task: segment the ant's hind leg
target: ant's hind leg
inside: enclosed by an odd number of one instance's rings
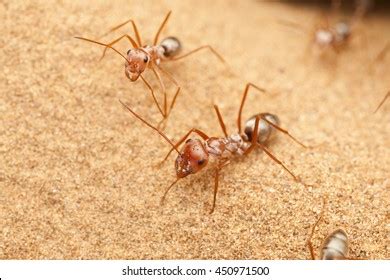
[[[247,83],[245,87],[240,105],[238,114],[237,121],[238,132],[240,135],[242,131],[241,128],[241,120],[242,112],[246,99],[249,88],[252,87],[264,93],[266,92],[266,90],[257,86],[252,83]]]
[[[225,59],[211,46],[209,45],[206,45],[199,47],[193,50],[188,52],[188,53],[175,57],[174,57],[168,60],[174,61],[175,60],[179,60],[183,58],[187,57],[203,49],[207,49],[213,53],[222,63],[226,64],[226,63]]]
[[[294,141],[300,145],[305,148],[309,148],[308,147],[298,140],[293,136],[286,130],[277,125],[266,119],[266,118],[262,113],[261,115],[261,119],[262,119],[268,123],[270,125],[281,132],[285,134],[289,137]]]
[[[301,182],[301,180],[291,171],[274,155],[263,145],[259,143],[256,144],[273,160],[278,164],[282,166],[282,168],[286,171],[293,177],[296,182]]]

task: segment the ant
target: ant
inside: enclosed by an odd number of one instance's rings
[[[387,93],[376,109],[374,112],[375,114],[385,102],[390,95],[390,91],[388,92]]]
[[[280,23],[300,30],[309,35],[311,39],[309,45],[309,47],[315,44],[321,49],[326,49],[331,48],[337,53],[349,43],[349,42],[357,21],[363,17],[367,9],[369,4],[367,1],[362,0],[357,2],[356,10],[352,18],[351,22],[343,21],[337,21],[330,25],[329,18],[331,17],[324,16],[323,22],[316,23],[313,28],[309,29],[294,22],[283,20],[279,20]],[[340,9],[341,4],[341,0],[333,0],[332,3],[331,14],[334,15],[336,11]]]
[[[337,229],[327,236],[323,242],[320,248],[320,260],[349,260],[356,259],[348,257],[349,243],[348,238],[346,232],[341,229]],[[324,210],[326,202],[324,198],[323,207],[319,218],[316,222],[313,227],[310,235],[307,242],[307,245],[311,255],[312,260],[316,260],[316,258],[311,240],[317,226],[320,221],[323,217]]]
[[[226,63],[222,56],[209,45],[201,46],[183,55],[178,55],[181,50],[181,42],[175,37],[166,37],[158,45],[159,37],[171,14],[170,10],[165,17],[154,37],[153,45],[143,45],[139,32],[134,20],[130,19],[112,28],[106,33],[103,36],[118,29],[126,24],[131,23],[135,34],[135,39],[127,34],[123,35],[111,42],[107,44],[90,39],[79,37],[74,38],[79,39],[100,45],[105,46],[103,53],[100,60],[105,56],[107,50],[111,49],[125,59],[125,76],[132,82],[137,81],[140,77],[150,91],[153,99],[164,120],[168,117],[175,103],[177,97],[180,91],[180,87],[177,82],[169,72],[160,67],[160,63],[168,61],[175,61],[186,57],[203,49],[207,49],[216,55],[219,60]],[[164,97],[163,109],[158,102],[151,85],[142,74],[147,69],[151,69],[158,81]],[[177,89],[168,110],[167,105],[167,95],[165,91],[165,87],[159,72],[164,74],[176,85]],[[126,56],[112,46],[123,39],[127,39],[131,43],[132,47],[127,52]]]
[[[247,83],[244,90],[237,118],[238,133],[228,134],[221,114],[217,105],[213,105],[224,135],[224,137],[210,137],[201,130],[194,128],[190,129],[177,143],[173,144],[169,138],[158,129],[146,121],[121,101],[122,105],[133,115],[162,136],[172,147],[165,157],[161,164],[168,158],[172,151],[176,151],[178,155],[175,161],[176,179],[166,190],[161,200],[162,205],[168,192],[179,180],[190,175],[197,173],[207,166],[208,162],[212,160],[216,162],[215,169],[213,202],[210,214],[214,212],[219,182],[219,176],[221,169],[230,163],[234,158],[234,156],[247,156],[255,147],[259,147],[273,160],[278,164],[293,177],[295,181],[301,182],[299,178],[295,175],[278,159],[272,153],[266,146],[276,130],[285,134],[300,145],[306,148],[306,146],[300,142],[287,131],[279,126],[280,122],[276,115],[268,113],[260,113],[253,116],[246,121],[244,132],[242,134],[241,117],[248,90],[252,87],[261,92],[265,92],[265,90],[251,83]],[[191,133],[197,134],[202,139],[189,137]],[[184,144],[180,150],[178,149],[183,142]]]

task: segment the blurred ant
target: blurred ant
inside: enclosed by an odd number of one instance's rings
[[[218,59],[225,63],[225,61],[220,54],[213,49],[210,45],[205,45],[197,48],[183,55],[178,55],[181,50],[181,42],[176,38],[171,36],[163,39],[158,45],[159,37],[171,14],[171,11],[169,11],[159,28],[153,40],[153,45],[143,45],[135,22],[131,19],[124,22],[112,28],[105,34],[103,36],[120,28],[128,23],[131,23],[135,34],[135,40],[130,35],[126,34],[107,44],[99,42],[94,40],[81,37],[76,37],[74,38],[79,39],[100,45],[105,46],[101,59],[105,56],[106,52],[109,48],[113,50],[125,59],[125,76],[132,82],[136,81],[140,77],[150,91],[155,104],[163,117],[163,120],[167,118],[173,107],[177,97],[180,91],[180,87],[177,82],[170,73],[160,67],[160,62],[171,61],[175,61],[186,57],[203,49],[208,49],[218,57]],[[151,69],[158,81],[164,98],[163,109],[158,102],[151,85],[142,74],[147,68]],[[168,110],[167,97],[164,84],[159,73],[159,71],[166,75],[176,86],[177,89]],[[133,48],[130,48],[125,56],[112,46],[117,43],[125,37],[131,44]]]
[[[337,229],[327,236],[323,242],[320,248],[320,260],[349,260],[356,259],[348,257],[349,244],[347,235],[343,229]],[[316,222],[313,227],[307,243],[308,248],[310,252],[312,260],[316,260],[316,258],[311,240],[315,231],[315,229],[323,216],[325,205],[326,203],[324,198],[323,207],[319,218]]]
[[[331,48],[337,53],[343,48],[347,45],[355,28],[356,22],[362,18],[368,9],[369,3],[368,1],[360,0],[362,1],[357,1],[355,13],[350,22],[344,21],[337,21],[334,23],[332,25],[328,19],[333,18],[336,11],[340,9],[341,4],[341,0],[332,0],[331,16],[323,16],[323,21],[315,24],[313,28],[307,28],[300,25],[294,22],[291,22],[287,20],[279,20],[278,22],[285,25],[298,29],[309,35],[311,39],[308,47],[310,47],[314,44],[318,46],[321,50]]]
[[[121,101],[122,105],[132,114],[148,126],[158,132],[172,147],[162,162],[166,160],[174,149],[178,154],[175,163],[175,167],[177,179],[167,188],[161,200],[162,204],[170,189],[180,180],[189,175],[197,173],[205,167],[211,159],[215,161],[215,177],[213,203],[209,214],[213,213],[215,207],[219,181],[220,170],[236,158],[233,156],[247,156],[256,146],[263,150],[270,158],[280,165],[293,177],[295,181],[301,182],[299,178],[292,173],[280,160],[276,158],[266,146],[276,130],[285,134],[301,146],[306,147],[287,131],[279,126],[279,118],[275,115],[268,113],[263,113],[257,114],[248,119],[245,125],[244,133],[242,133],[241,120],[242,111],[250,86],[261,92],[266,91],[249,82],[245,88],[239,109],[237,121],[238,133],[228,135],[224,122],[217,105],[213,105],[225,137],[210,137],[201,130],[194,128],[190,129],[175,145],[160,130],[149,123],[142,118]],[[188,138],[192,132],[196,134],[202,139],[194,138]],[[179,147],[184,141],[184,144],[179,151]]]
[[[374,112],[375,114],[385,102],[390,95],[390,90],[385,96],[378,106]]]

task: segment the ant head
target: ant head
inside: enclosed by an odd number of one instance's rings
[[[196,173],[200,170],[207,165],[209,156],[204,146],[200,140],[196,139],[188,139],[185,143],[180,153],[176,159],[175,164],[176,173],[178,178],[182,178],[192,174]]]
[[[125,63],[125,73],[128,78],[132,81],[136,81],[140,75],[141,74],[142,74],[148,65],[150,60],[150,56],[144,51],[139,49],[129,49],[127,53],[127,60]]]

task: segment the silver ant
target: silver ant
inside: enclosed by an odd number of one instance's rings
[[[159,37],[171,14],[171,11],[169,11],[160,26],[154,38],[152,45],[143,45],[139,32],[134,20],[130,19],[110,29],[105,35],[118,29],[126,24],[131,23],[135,34],[135,39],[127,34],[123,35],[111,42],[107,44],[90,39],[79,37],[74,37],[79,39],[100,45],[105,46],[101,59],[105,56],[107,50],[111,49],[121,56],[125,61],[125,76],[132,82],[137,81],[139,77],[150,90],[153,100],[164,120],[168,117],[175,103],[177,97],[180,91],[180,87],[177,82],[170,73],[160,67],[161,62],[176,61],[186,57],[203,49],[207,49],[216,55],[218,59],[225,63],[225,61],[220,54],[209,45],[201,46],[183,55],[178,55],[182,49],[180,41],[175,37],[171,36],[163,39],[158,45]],[[151,69],[158,81],[164,98],[163,109],[160,105],[149,82],[145,78],[143,74],[146,69]],[[165,90],[165,86],[159,72],[163,73],[170,80],[176,85],[177,89],[168,109],[167,95]],[[123,39],[127,39],[131,43],[132,47],[127,52],[126,56],[112,46]]]
[[[175,161],[176,179],[166,190],[161,200],[162,204],[170,189],[181,179],[198,172],[206,167],[210,160],[214,160],[216,164],[215,171],[213,202],[210,214],[214,212],[219,181],[219,176],[221,169],[227,165],[237,156],[247,156],[256,146],[263,150],[269,157],[284,168],[297,182],[301,182],[299,178],[292,173],[289,169],[266,148],[266,145],[276,130],[285,134],[301,146],[306,147],[287,131],[279,126],[279,118],[275,115],[268,113],[263,113],[257,114],[248,119],[245,125],[244,133],[242,133],[241,120],[242,112],[249,88],[252,87],[261,92],[266,91],[249,82],[245,88],[239,109],[237,120],[238,133],[228,134],[221,114],[217,105],[213,105],[225,137],[209,137],[205,132],[195,128],[191,129],[175,144],[163,133],[157,128],[146,121],[120,100],[121,104],[133,115],[162,136],[172,147],[165,157],[162,163],[168,158],[172,151],[176,151],[178,155]],[[202,139],[194,138],[188,138],[192,132],[196,134]],[[184,141],[184,144],[179,151],[179,147]]]
[[[311,39],[309,46],[316,45],[321,49],[327,49],[331,48],[337,53],[348,44],[356,24],[364,15],[369,5],[368,1],[360,0],[362,1],[357,1],[356,9],[351,21],[350,22],[344,21],[337,21],[330,25],[329,18],[325,15],[323,21],[316,24],[310,29],[293,22],[286,20],[279,20],[279,23],[298,29],[309,35]],[[332,3],[331,13],[333,17],[337,10],[339,10],[341,5],[341,0],[333,0]]]
[[[348,256],[349,247],[349,243],[348,238],[346,232],[342,229],[337,229],[328,235],[323,242],[320,248],[320,260],[350,260],[355,259]],[[313,247],[312,241],[311,241],[314,234],[316,228],[323,216],[325,205],[326,203],[324,198],[323,207],[320,216],[312,228],[311,233],[307,241],[307,244],[312,260],[316,260],[316,258]]]

